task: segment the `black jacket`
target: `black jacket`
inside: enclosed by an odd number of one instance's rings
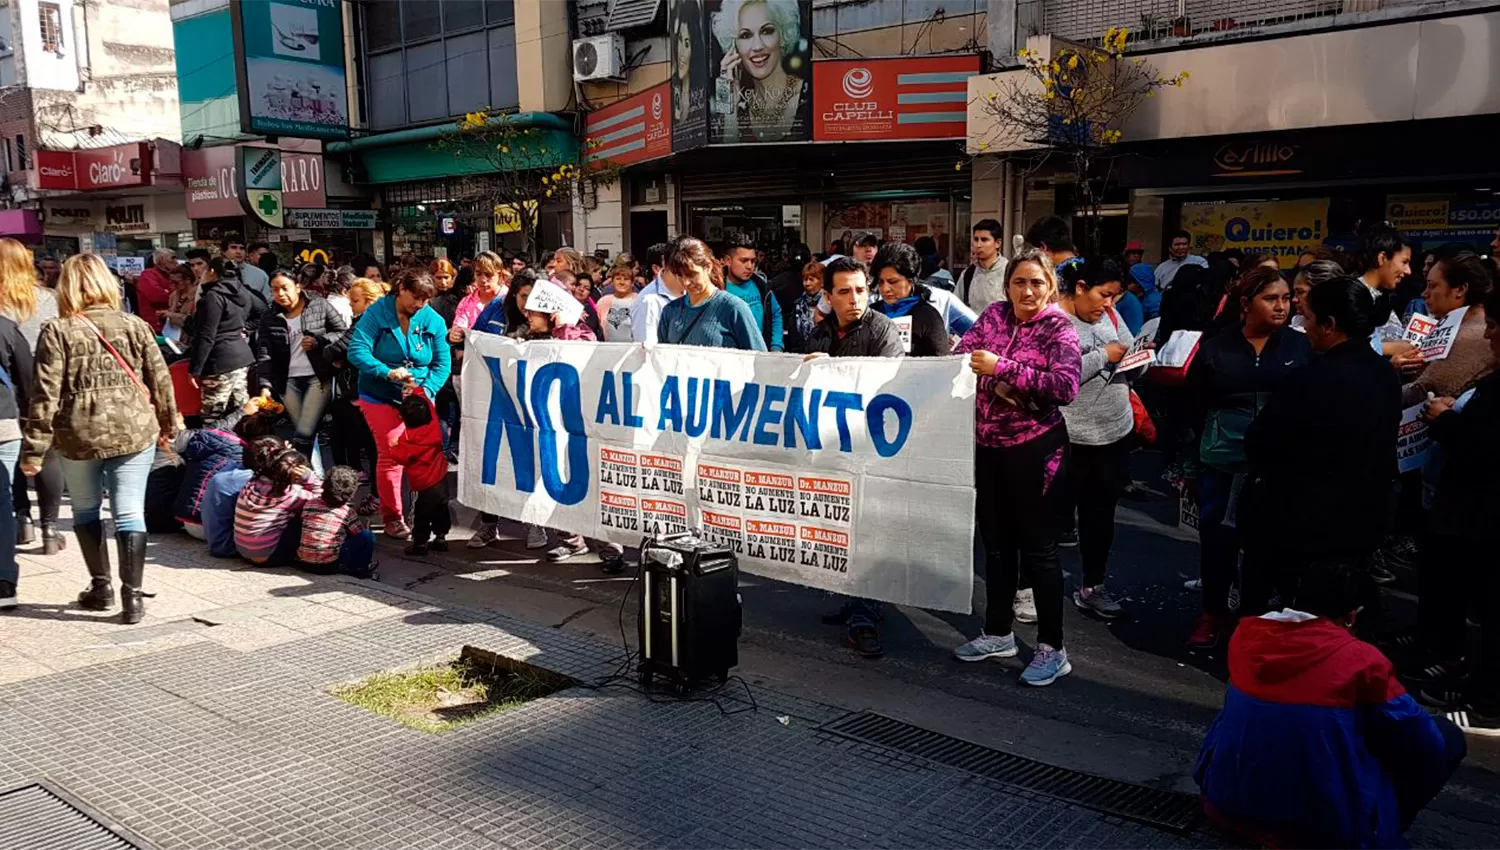
[[[351,364],[347,362],[347,352],[355,330],[363,314],[354,317],[350,327],[331,343],[323,347],[320,353],[321,358],[335,369],[333,392],[334,398],[347,400],[352,402],[358,398],[357,384],[358,380],[358,370]]]
[[[1480,380],[1462,410],[1446,412],[1430,423],[1430,435],[1443,450],[1442,465],[1430,515],[1433,532],[1471,539],[1495,541],[1500,535],[1495,522],[1500,513],[1500,458],[1495,442],[1500,433],[1500,372],[1495,372]]]
[[[860,320],[843,333],[838,330],[838,319],[836,315],[830,315],[816,328],[807,343],[807,353],[821,352],[836,357],[900,357],[905,354],[898,330],[893,322],[873,309],[868,309]]]
[[[1387,531],[1392,484],[1397,476],[1397,434],[1401,417],[1399,378],[1386,359],[1374,353],[1364,340],[1352,340],[1336,347],[1285,378],[1247,430],[1245,441],[1251,477],[1241,500],[1242,508],[1251,512],[1240,524],[1248,539],[1306,555],[1366,555],[1377,549]]]
[[[252,298],[237,279],[226,278],[208,282],[201,287],[189,351],[189,373],[193,376],[218,375],[249,366],[256,360],[247,336],[251,331],[247,324],[252,314]]]
[[[951,340],[944,316],[930,303],[931,291],[927,286],[919,285],[914,288],[914,297],[921,299],[902,314],[911,320],[910,349],[905,354],[916,357],[948,356],[951,352]],[[880,300],[873,307],[897,323],[901,317],[892,317],[892,312],[900,312],[901,303],[893,307]]]
[[[301,345],[301,336],[293,340],[283,307],[277,306],[264,319],[256,338],[257,383],[260,388],[269,388],[279,399],[286,390],[292,345]],[[336,370],[323,355],[323,351],[340,340],[348,327],[342,317],[326,299],[304,292],[305,305],[301,315],[301,334],[313,336],[317,345],[306,353],[317,378],[326,385],[331,381]]]
[[[34,362],[30,345],[21,333],[17,324],[9,318],[0,317],[0,366],[4,371],[6,380],[0,380],[0,420],[21,420],[21,411],[26,410],[34,376]]]
[[[1188,371],[1187,387],[1192,423],[1201,423],[1199,457],[1202,463],[1220,472],[1237,473],[1246,471],[1243,441],[1247,428],[1274,392],[1282,386],[1290,374],[1306,365],[1313,354],[1305,335],[1290,328],[1284,327],[1272,333],[1259,356],[1240,329],[1230,329],[1202,341]]]

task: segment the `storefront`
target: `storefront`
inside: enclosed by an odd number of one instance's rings
[[[883,240],[914,243],[925,236],[934,240],[938,255],[954,266],[968,261],[967,239],[952,236],[968,230],[971,173],[957,142],[965,136],[966,80],[981,69],[976,54],[885,59],[813,61],[805,121],[793,128],[801,140],[723,144],[714,135],[689,132],[695,122],[654,109],[658,98],[671,99],[667,84],[588,115],[585,149],[602,158],[613,149],[612,162],[631,166],[627,244],[645,244],[634,230],[648,225],[653,235],[672,219],[680,230],[714,242],[742,235],[762,249],[770,272],[784,268],[793,246],[804,242],[816,252],[844,251],[858,234],[873,233]],[[658,213],[662,183],[670,184],[669,214]],[[653,198],[638,197],[636,185],[656,192]]]
[[[39,214],[44,230],[40,253],[58,259],[83,251],[97,252],[113,263],[115,257],[145,258],[157,247],[179,248],[190,240],[190,223],[186,216],[180,174],[180,147],[175,143],[162,139],[71,151],[43,150],[36,151],[36,184]]]
[[[196,245],[218,248],[224,241],[266,242],[282,263],[290,265],[311,260],[344,263],[357,254],[371,252],[379,215],[339,175],[340,166],[327,160],[317,142],[285,139],[281,144],[282,205],[286,208],[284,227],[271,228],[244,214],[236,183],[236,145],[183,151],[183,169],[187,215],[191,220]]]
[[[440,150],[439,144],[455,137],[453,125],[430,126],[374,135],[328,145],[331,154],[350,158],[361,183],[370,184],[379,198],[383,219],[376,235],[377,258],[389,262],[403,257],[468,256],[485,249],[521,250],[523,238],[512,217],[495,205],[515,183],[500,175],[509,160],[530,173],[542,173],[577,160],[578,140],[568,119],[545,113],[525,113],[492,120],[508,122],[537,149],[523,159],[520,151],[497,158],[489,152],[462,155],[456,143]],[[554,203],[544,203],[538,211],[538,243],[546,247],[571,243],[573,226],[569,201],[560,198]]]
[[[773,269],[783,262],[793,245],[805,243],[818,253],[846,250],[858,235],[871,232],[883,241],[914,243],[923,236],[934,239],[938,255],[954,266],[968,262],[968,240],[952,236],[967,231],[970,206],[970,172],[967,162],[958,157],[950,140],[851,145],[802,144],[756,152],[757,167],[730,168],[731,161],[747,159],[738,151],[709,149],[680,156],[675,161],[685,231],[714,242],[743,233],[761,247]]]
[[[1139,145],[1120,164],[1121,183],[1132,191],[1132,226],[1137,216],[1165,234],[1182,227],[1194,235],[1194,250],[1203,253],[1231,248],[1277,256],[1284,266],[1292,266],[1303,249],[1323,245],[1354,249],[1361,226],[1386,220],[1405,234],[1418,254],[1446,243],[1460,243],[1487,254],[1500,218],[1500,168],[1492,155],[1493,119],[1477,118],[1362,126],[1353,128],[1158,142]]]
[[[115,256],[147,258],[156,247],[181,249],[192,246],[191,226],[181,192],[168,189],[157,194],[91,200],[76,198],[43,201],[42,210],[45,232],[44,253],[60,258],[79,252],[95,252],[109,260]]]

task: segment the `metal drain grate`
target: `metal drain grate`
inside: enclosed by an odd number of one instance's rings
[[[872,712],[855,712],[819,727],[820,731],[916,756],[1103,812],[1140,822],[1181,831],[1190,829],[1200,814],[1200,802],[1194,796],[1137,785],[1051,765],[1007,753],[925,729]]]
[[[11,850],[145,850],[144,845],[130,841],[116,833],[78,805],[41,784],[33,784],[0,793],[0,848]]]

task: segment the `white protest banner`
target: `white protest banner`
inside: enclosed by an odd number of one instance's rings
[[[1416,344],[1424,362],[1446,359],[1450,354],[1468,307],[1464,306],[1449,312]],[[1414,324],[1418,317],[1413,316]]]
[[[1433,447],[1427,424],[1419,417],[1426,402],[1424,401],[1403,410],[1397,436],[1398,462],[1400,472],[1405,473],[1419,469],[1424,465]]]
[[[535,312],[558,316],[562,325],[575,325],[582,317],[584,311],[581,303],[561,286],[549,280],[543,280],[535,284],[526,302],[527,312]]]
[[[739,551],[741,567],[750,573],[845,594],[955,612],[969,612],[972,592],[974,379],[964,358],[822,358],[806,362],[794,356],[692,347],[546,341],[520,342],[488,334],[470,334],[462,377],[463,429],[459,475],[460,501],[476,509],[627,545],[638,545],[643,535],[694,529]]]

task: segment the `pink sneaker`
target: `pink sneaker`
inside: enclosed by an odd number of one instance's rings
[[[411,537],[411,530],[402,520],[398,519],[386,523],[384,527],[384,532],[386,536],[401,540],[409,540]]]

